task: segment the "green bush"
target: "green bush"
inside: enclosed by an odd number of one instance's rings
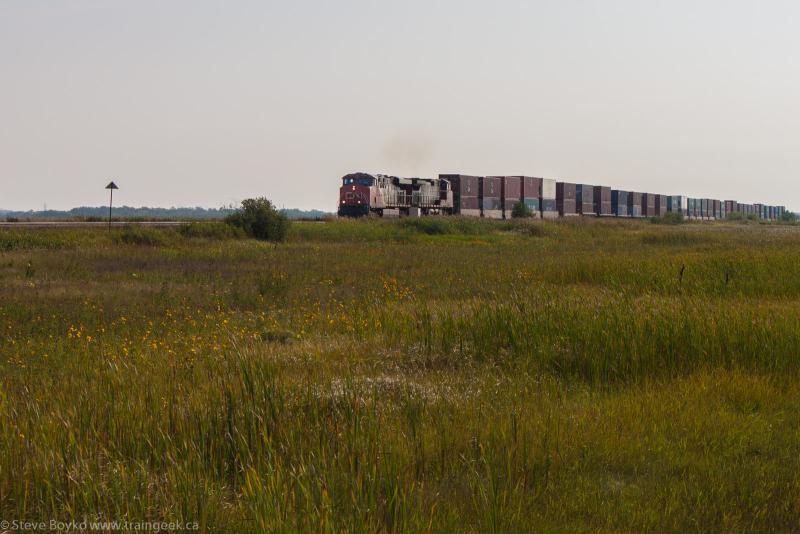
[[[780,220],[783,222],[796,222],[797,220],[797,216],[798,215],[793,212],[788,211],[784,211],[781,216]]]
[[[532,216],[532,212],[528,206],[522,201],[516,203],[513,207],[512,212],[512,218],[528,218]]]
[[[290,223],[287,217],[276,209],[271,201],[263,197],[252,199],[246,199],[242,201],[241,208],[226,217],[225,221],[230,225],[236,228],[240,228],[247,235],[258,239],[279,242],[285,241],[289,229]]]
[[[138,226],[125,226],[122,230],[115,238],[115,242],[132,245],[155,246],[163,246],[169,243],[165,233],[157,229]]]

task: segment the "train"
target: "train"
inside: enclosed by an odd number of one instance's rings
[[[688,219],[699,220],[725,219],[728,215],[734,213],[766,220],[781,220],[786,212],[786,207],[756,203],[750,204],[735,201],[649,193],[614,189],[610,187],[559,181],[555,179],[526,176],[479,176],[456,174],[441,174],[434,178],[406,178],[388,175],[359,172],[344,175],[339,194],[338,216],[345,217],[379,216],[387,217],[437,215],[456,215],[503,219],[511,218],[515,205],[523,203],[532,217],[546,219],[581,216],[586,217],[646,218],[664,216],[669,213],[679,213]]]

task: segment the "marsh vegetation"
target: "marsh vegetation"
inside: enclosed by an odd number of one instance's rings
[[[0,230],[0,518],[151,519],[198,521],[207,532],[296,531],[791,531],[800,523],[800,230],[792,225],[731,223],[662,225],[630,221],[496,222],[455,218],[294,224],[284,245],[250,240],[220,222],[170,229]]]

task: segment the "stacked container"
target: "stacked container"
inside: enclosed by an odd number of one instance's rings
[[[514,206],[522,200],[522,180],[520,176],[504,176],[502,182],[501,196],[502,198],[501,202],[503,207],[503,217],[507,219],[511,219]]]
[[[522,200],[535,218],[541,217],[541,178],[523,176],[521,179],[521,192]]]
[[[558,217],[557,197],[557,185],[554,179],[541,178],[541,182],[540,191],[541,211],[542,218],[549,219]]]
[[[481,214],[480,197],[480,189],[482,177],[465,175],[441,175],[440,173],[439,178],[450,181],[454,202],[454,213],[466,216],[472,216],[479,217]]]
[[[618,190],[611,190],[611,207],[613,215],[620,217],[630,217],[630,212],[628,211],[629,199],[629,192]]]
[[[656,195],[648,193],[643,193],[641,198],[642,206],[642,216],[648,217],[652,217],[656,215]]]
[[[500,176],[488,176],[483,178],[481,192],[481,215],[486,218],[503,219],[502,193],[504,177]]]
[[[673,213],[679,213],[685,217],[689,217],[689,208],[688,199],[683,196],[676,196],[675,195],[667,197],[667,208],[668,212]]]
[[[630,216],[635,218],[639,218],[643,217],[642,204],[642,193],[634,192],[630,192],[628,196],[628,211]]]
[[[594,204],[594,186],[583,184],[578,184],[576,187],[576,212],[581,215],[596,215]]]
[[[605,216],[613,216],[612,207],[612,193],[610,187],[598,186],[594,186],[594,210],[597,215],[602,217]]]
[[[668,197],[665,195],[655,195],[655,212],[656,216],[661,217],[667,214],[668,210]]]
[[[576,193],[577,191],[576,184],[561,182],[556,182],[556,197],[558,212],[562,217],[573,216],[577,216],[576,197]]]

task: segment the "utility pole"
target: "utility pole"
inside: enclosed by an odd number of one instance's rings
[[[110,190],[109,214],[108,224],[109,232],[111,229],[112,212],[113,198],[113,190],[119,189],[117,185],[112,181],[106,186],[106,189]]]

